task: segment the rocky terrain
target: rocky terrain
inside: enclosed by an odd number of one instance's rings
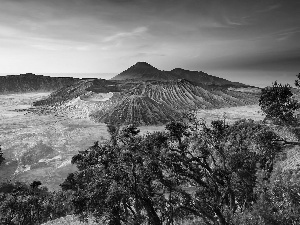
[[[173,109],[169,106],[161,102],[156,101],[152,99],[145,95],[135,95],[133,94],[124,98],[118,103],[112,107],[107,108],[100,110],[97,109],[96,111],[89,115],[94,121],[98,122],[122,124],[131,124],[144,125],[161,124],[165,124],[170,121],[175,120],[180,117],[180,113]]]
[[[95,79],[52,78],[30,74],[14,76],[1,77],[0,87],[5,87],[0,90],[0,144],[6,159],[0,170],[0,182],[9,179],[27,182],[38,180],[51,189],[57,189],[59,184],[76,168],[70,164],[72,156],[92,145],[96,141],[101,141],[108,138],[106,123],[112,123],[125,124],[134,123],[140,127],[141,133],[164,130],[164,126],[168,121],[180,119],[183,112],[197,109],[198,116],[207,120],[229,117],[233,121],[240,118],[250,118],[261,119],[257,106],[251,106],[257,103],[259,89],[196,72],[186,71],[184,79],[178,79],[182,69],[176,69],[172,72],[160,71],[145,63],[139,63],[125,71],[136,76],[123,77],[124,72],[118,75],[116,79],[109,80]],[[6,87],[3,82],[11,81]],[[143,79],[138,78],[142,74]]]
[[[54,92],[46,99],[34,103],[35,111],[41,114],[47,113],[67,116],[71,118],[78,118],[91,119],[97,122],[125,124],[134,123],[138,125],[152,125],[163,124],[171,120],[175,120],[180,118],[182,112],[194,109],[208,109],[248,105],[257,103],[259,93],[259,89],[242,84],[211,76],[204,73],[177,69],[170,71],[161,71],[146,63],[138,63],[118,75],[111,80],[91,79],[81,80],[69,86],[60,89]],[[177,79],[182,76],[186,79]]]
[[[71,164],[71,158],[80,151],[88,148],[96,141],[103,141],[109,137],[105,123],[98,123],[85,119],[74,119],[63,116],[59,116],[51,114],[47,115],[38,115],[26,110],[32,107],[33,102],[47,98],[51,93],[23,93],[21,94],[14,94],[0,95],[0,144],[6,160],[4,164],[0,166],[0,182],[7,180],[20,181],[29,183],[35,180],[39,180],[51,190],[59,188],[59,184],[63,182],[67,175],[75,169]],[[140,128],[142,133],[149,131],[155,131],[164,130],[163,126],[156,127],[152,126]]]
[[[88,119],[70,118],[69,115],[45,114],[39,115],[26,110],[32,107],[33,102],[48,98],[51,93],[25,93],[19,94],[0,95],[0,144],[6,159],[5,164],[0,167],[0,182],[8,179],[23,181],[29,183],[35,180],[39,180],[51,190],[59,188],[59,184],[63,182],[67,175],[75,169],[71,164],[71,158],[80,151],[88,148],[96,141],[102,141],[109,138],[105,123],[96,123]],[[198,117],[203,119],[209,123],[213,119],[222,119],[226,117],[228,122],[232,122],[242,118],[252,118],[260,121],[263,117],[257,105],[248,105],[246,106],[240,106],[215,109],[202,109],[197,112]],[[110,98],[111,93],[85,96],[86,99],[77,98],[72,101],[79,101],[83,104],[100,103],[94,100]],[[141,133],[165,130],[163,124],[159,126],[140,126]],[[124,99],[124,104],[120,104],[120,107],[125,105],[129,101],[135,101],[139,104],[140,99],[133,96],[132,98]],[[143,104],[139,108],[142,113],[148,110]],[[175,115],[165,111],[158,110],[158,113],[165,113],[175,117]],[[159,107],[158,103],[153,103],[155,107]],[[142,117],[137,114],[137,118]],[[112,118],[116,115],[112,114]]]

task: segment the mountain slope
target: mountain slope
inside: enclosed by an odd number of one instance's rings
[[[217,108],[233,106],[237,106],[251,104],[255,104],[259,95],[251,93],[244,93],[235,91],[231,91],[223,88],[208,88],[204,86],[195,85],[189,81],[181,79],[182,80],[178,80],[161,82],[150,81],[146,82],[141,82],[130,90],[131,93],[137,95],[144,95],[158,102],[164,103],[164,104],[177,110],[186,110],[198,108]]]
[[[53,93],[46,99],[35,103],[35,106],[41,106],[41,111],[48,112],[75,118],[89,118],[97,122],[128,124],[133,123],[140,125],[160,124],[180,117],[181,112],[193,109],[207,109],[254,104],[257,102],[258,97],[257,93],[235,91],[224,88],[213,88],[204,86],[196,85],[186,80],[180,79],[181,80],[158,81],[146,81],[142,82],[132,81],[120,81],[90,80],[80,81],[71,86],[63,88]]]
[[[157,102],[150,98],[146,96],[138,95],[133,95],[126,97],[122,100],[115,106],[107,110],[101,110],[94,113],[89,116],[97,122],[124,124],[151,125],[152,124],[163,124],[169,121],[178,119],[180,117],[180,113],[166,105],[162,103]]]
[[[89,93],[89,92],[96,93],[100,93],[117,92],[119,91],[116,83],[107,80],[101,79],[83,79],[85,80],[80,80],[75,83],[72,85],[66,86],[52,93],[51,94],[47,99],[41,100],[34,103],[34,106],[49,105],[57,104],[58,103],[62,103],[71,100]]]
[[[234,87],[246,87],[247,85],[240,83],[236,82],[232,82],[225,79],[210,75],[201,71],[192,71],[186,70],[179,68],[174,69],[170,71],[161,71],[156,68],[145,62],[139,62],[129,68],[111,79],[112,80],[130,80],[147,81],[152,80],[163,81],[172,80],[185,79],[192,82],[196,84],[209,85],[223,86]]]
[[[247,85],[240,83],[236,82],[232,82],[223,78],[215,77],[217,76],[208,75],[207,73],[200,71],[191,71],[179,68],[177,68],[170,71],[174,74],[175,74],[182,79],[185,79],[189,81],[193,82],[197,84],[209,85],[226,86],[233,86],[246,87]]]
[[[185,70],[178,68],[171,71],[161,71],[145,62],[139,62],[110,80],[96,79],[85,79],[79,80],[54,92],[47,98],[34,103],[35,111],[42,114],[49,113],[66,116],[74,118],[89,118],[98,122],[126,124],[133,123],[140,125],[160,124],[180,117],[183,111],[198,109],[209,109],[236,106],[240,106],[257,103],[259,95],[259,89],[252,93],[251,87],[246,85],[209,75],[203,72],[191,71]]]

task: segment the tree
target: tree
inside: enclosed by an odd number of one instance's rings
[[[269,180],[265,179],[265,175],[262,173],[258,174],[258,179],[256,187],[255,192],[258,197],[257,201],[254,205],[251,213],[254,221],[259,221],[259,224],[274,224],[283,225],[300,224],[300,182],[299,169],[292,169],[284,170],[279,167],[273,173]]]
[[[259,100],[259,104],[262,110],[266,115],[266,118],[268,118],[276,120],[277,122],[288,123],[290,124],[296,120],[293,114],[299,107],[299,105],[297,101],[293,98],[293,94],[291,90],[291,88],[288,84],[286,85],[278,84],[275,80],[272,87],[267,87],[263,89],[262,88],[261,95]]]
[[[61,185],[64,190],[71,190],[75,213],[83,218],[90,214],[99,220],[105,218],[109,224],[138,224],[147,223],[155,225],[170,224],[179,217],[184,218],[191,216],[201,218],[204,223],[226,225],[230,224],[235,214],[250,208],[256,200],[254,192],[257,171],[263,170],[268,174],[272,172],[276,156],[281,150],[280,145],[273,141],[279,138],[269,128],[251,121],[242,120],[232,125],[227,125],[222,121],[214,121],[210,127],[202,124],[200,129],[191,131],[186,124],[179,122],[171,122],[166,127],[169,132],[159,132],[140,136],[136,127],[130,126],[124,128],[114,136],[114,141],[95,145],[73,157],[72,162],[78,167],[79,171],[69,175],[65,182]]]
[[[50,192],[44,187],[39,187],[42,183],[39,181],[35,181],[28,185],[20,182],[14,183],[4,183],[0,184],[0,224],[16,225],[39,224],[64,216],[65,216],[72,211],[68,203],[68,197],[67,193],[57,192]]]
[[[256,183],[256,173],[260,170],[265,170],[269,174],[272,170],[276,156],[281,150],[280,146],[272,140],[278,139],[277,135],[264,126],[251,121],[241,120],[230,126],[225,125],[223,121],[213,121],[211,127],[204,126],[199,132],[184,140],[178,140],[178,143],[182,142],[182,145],[174,145],[170,146],[169,151],[164,160],[173,176],[183,181],[185,187],[191,187],[190,191],[186,191],[183,187],[173,187],[174,191],[185,192],[185,200],[178,201],[176,210],[184,210],[204,219],[209,224],[219,224],[226,225],[231,223],[232,218],[235,213],[249,209],[255,200],[254,190]],[[184,136],[176,133],[176,138]],[[184,149],[177,147],[185,145]]]
[[[167,139],[165,135],[161,133],[148,134],[146,137],[138,136],[139,132],[136,127],[129,125],[118,132],[117,138],[115,132],[111,132],[113,140],[99,145],[95,145],[73,157],[72,161],[77,167],[79,171],[69,175],[65,182],[61,185],[64,190],[73,190],[73,196],[72,200],[75,210],[75,214],[79,215],[82,219],[86,218],[88,214],[92,214],[96,219],[106,219],[109,224],[121,224],[122,222],[128,224],[142,224],[145,220],[154,225],[161,225],[165,218],[167,203],[163,187],[157,176],[162,174],[158,159],[163,146],[166,145]]]

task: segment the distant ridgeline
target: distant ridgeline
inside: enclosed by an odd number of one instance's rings
[[[12,93],[25,92],[32,92],[43,91],[47,92],[57,90],[65,86],[73,84],[81,79],[69,77],[53,77],[40,75],[36,75],[31,73],[25,73],[27,74],[14,75],[0,76],[0,94]]]
[[[162,81],[173,80],[184,79],[194,83],[195,84],[206,85],[210,85],[234,87],[248,87],[250,86],[237,82],[232,82],[225,79],[210,75],[204,72],[200,71],[191,71],[179,68],[176,68],[170,71],[162,71],[145,62],[139,62],[129,68],[118,75],[112,78],[112,80],[134,80],[147,81],[151,80]]]
[[[163,124],[171,120],[176,120],[181,116],[183,111],[194,109],[208,109],[235,106],[239,106],[257,103],[259,89],[243,84],[237,82],[233,82],[201,72],[179,69],[175,69],[171,71],[161,71],[145,62],[140,62],[121,73],[110,80],[98,79],[75,79],[69,78],[69,85],[55,91],[47,98],[34,103],[36,113],[53,113],[59,115],[63,115],[74,118],[89,118],[97,122],[125,124],[148,125]]]

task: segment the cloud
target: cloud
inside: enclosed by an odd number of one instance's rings
[[[270,5],[263,9],[258,10],[255,12],[262,13],[269,12],[277,9],[281,7],[281,4],[273,4],[275,5]]]
[[[227,27],[242,26],[248,24],[246,23],[242,20],[238,19],[234,20],[225,15],[224,18],[224,22],[227,26]]]
[[[287,40],[297,33],[300,33],[300,29],[298,28],[290,28],[292,29],[287,29],[276,33],[275,36],[277,36],[276,40],[281,41],[285,41]]]
[[[268,54],[262,55],[271,49],[299,49],[300,45],[297,39],[299,34],[299,0],[268,0],[264,1],[258,0],[245,1],[231,0],[225,1],[217,0],[58,0],[0,0],[0,46],[2,55],[7,55],[14,59],[20,58],[20,54],[26,54],[26,58],[37,58],[45,62],[45,71],[54,68],[68,68],[61,63],[71,57],[74,62],[74,69],[91,71],[92,69],[101,71],[101,66],[109,72],[108,65],[113,65],[114,70],[120,67],[118,57],[123,56],[123,65],[140,57],[159,64],[163,68],[171,65],[175,67],[184,62],[190,61],[194,62],[194,70],[198,66],[206,63],[212,67],[218,62],[222,68],[243,67],[254,67],[258,62],[247,64],[248,56],[264,61],[264,58],[271,58]],[[84,58],[86,62],[86,67],[80,69],[80,62]],[[6,57],[2,64],[8,64],[11,62]],[[102,65],[98,62],[102,60],[107,60]],[[239,59],[245,55],[245,62]],[[296,59],[286,59],[294,62]],[[32,68],[38,64],[32,63]],[[12,65],[15,60],[11,60]],[[258,66],[263,67],[263,63]]]
[[[118,41],[123,39],[126,38],[138,37],[147,32],[148,30],[148,28],[146,27],[139,27],[129,32],[120,32],[110,36],[104,38],[103,41],[104,42]]]

